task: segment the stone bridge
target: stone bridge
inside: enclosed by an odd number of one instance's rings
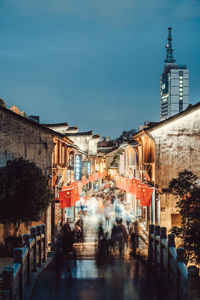
[[[177,299],[184,300],[200,300],[200,285],[198,269],[194,266],[187,267],[184,263],[184,249],[180,248],[176,249],[173,234],[166,235],[166,228],[152,225],[149,226],[149,233],[142,224],[139,224],[139,248],[136,256],[131,258],[129,247],[126,250],[122,259],[117,252],[100,258],[97,254],[97,244],[94,239],[88,238],[85,242],[74,244],[77,255],[75,262],[70,256],[59,254],[59,259],[55,260],[55,257],[47,260],[47,253],[45,229],[44,225],[31,228],[31,234],[24,236],[25,246],[15,250],[15,257],[13,266],[5,267],[2,276],[2,299],[30,299],[34,300],[39,299],[76,299],[80,300],[85,299],[93,299],[98,300],[102,299],[139,300],[173,300]],[[36,280],[34,274],[44,265],[45,267]],[[34,288],[28,293],[28,287],[32,285]],[[146,250],[148,250],[148,257],[144,257]]]

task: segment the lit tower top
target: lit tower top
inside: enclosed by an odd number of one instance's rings
[[[166,57],[165,62],[170,64],[175,62],[175,59],[173,57],[172,40],[171,33],[172,28],[170,27],[168,27],[168,44],[166,45],[167,53]]]

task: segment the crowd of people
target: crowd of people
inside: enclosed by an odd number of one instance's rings
[[[55,258],[57,267],[59,267],[60,262],[65,258],[65,264],[68,272],[71,278],[71,275],[70,261],[74,261],[74,266],[77,258],[74,243],[83,243],[86,239],[88,228],[93,227],[94,242],[95,240],[97,245],[96,249],[98,257],[102,258],[116,255],[123,259],[125,251],[131,256],[135,256],[138,243],[137,229],[136,226],[137,223],[125,214],[125,210],[123,205],[124,193],[119,190],[116,196],[116,190],[113,182],[109,182],[104,184],[103,188],[94,194],[90,195],[90,199],[87,204],[87,210],[83,211],[82,209],[78,214],[78,218],[73,225],[68,222],[65,223],[61,230],[57,240],[56,254]]]
[[[98,241],[98,254],[103,257],[104,256],[114,255],[119,254],[120,258],[124,257],[125,248],[128,252],[129,250],[129,255],[133,257],[134,256],[136,255],[136,250],[138,246],[138,236],[137,236],[135,228],[136,228],[136,223],[131,224],[128,231],[128,229],[123,223],[123,222],[122,218],[116,218],[115,222],[114,222],[112,227],[111,232],[108,231],[104,229],[102,224],[100,221],[99,226],[97,231]]]

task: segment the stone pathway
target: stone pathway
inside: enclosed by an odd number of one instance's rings
[[[164,285],[156,270],[151,265],[144,262],[140,258],[131,259],[130,257],[126,257],[122,260],[119,259],[118,255],[114,256],[106,257],[103,259],[96,259],[95,252],[95,243],[89,242],[81,244],[76,244],[75,246],[78,254],[78,258],[75,265],[74,265],[73,261],[64,259],[63,260],[59,268],[54,262],[50,263],[46,270],[42,272],[37,281],[31,298],[33,300],[41,299],[46,300],[60,300],[64,299],[89,300],[153,300],[168,300],[166,287]],[[71,269],[72,277],[69,274],[68,269],[69,265]]]

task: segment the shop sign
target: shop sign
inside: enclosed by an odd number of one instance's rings
[[[88,162],[88,174],[91,175],[91,162]]]
[[[83,161],[85,162],[82,162],[82,176],[86,176],[87,181],[88,180],[90,175],[91,175],[91,163],[87,161]]]
[[[75,158],[75,181],[80,181],[81,179],[81,157],[80,155],[76,155]]]

